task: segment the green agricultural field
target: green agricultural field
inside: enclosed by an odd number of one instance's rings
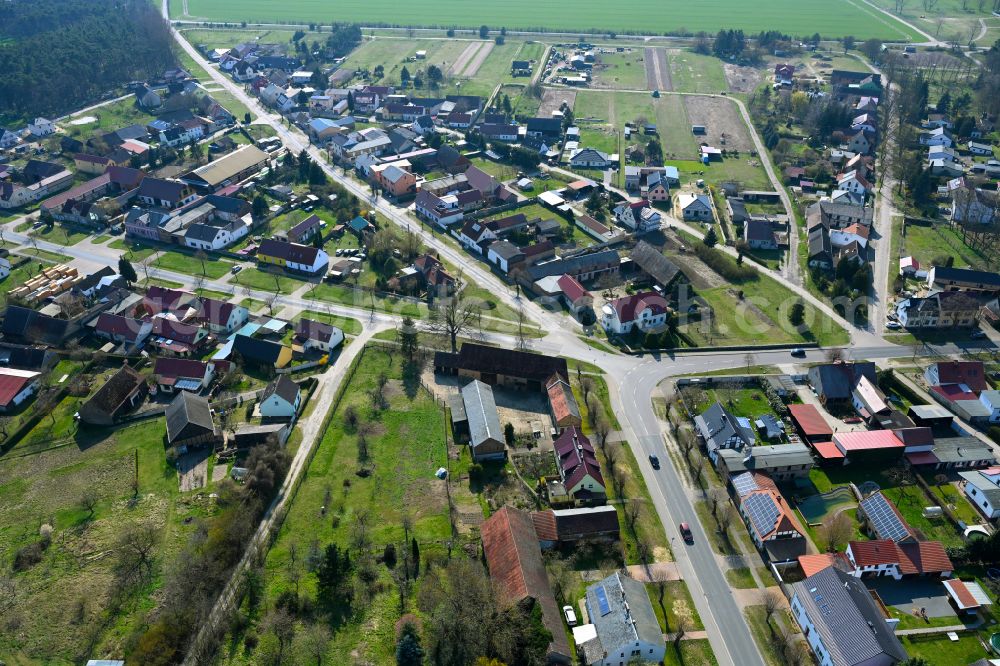
[[[194,45],[202,45],[209,49],[220,48],[229,48],[243,42],[256,42],[272,44],[284,44],[290,42],[294,34],[294,30],[244,29],[191,29],[182,31],[185,38]],[[325,34],[307,31],[304,39],[308,44],[314,40],[323,41],[330,33]]]
[[[862,39],[872,37],[900,40],[913,40],[918,36],[912,29],[875,9],[845,0],[826,2],[819,0],[773,0],[765,4],[744,2],[740,0],[706,0],[694,8],[680,0],[661,2],[643,0],[622,12],[622,7],[597,0],[539,3],[528,0],[508,0],[487,5],[456,0],[436,0],[432,3],[401,3],[384,0],[347,0],[334,4],[320,0],[293,0],[279,4],[266,0],[190,0],[170,4],[173,18],[194,18],[212,21],[357,21],[369,24],[474,27],[484,24],[511,29],[550,30],[595,30],[651,34],[682,30],[715,32],[721,27],[741,28],[750,33],[766,30],[776,30],[800,36],[821,32],[826,37],[838,37],[849,34]],[[181,16],[185,5],[189,16]]]
[[[670,51],[667,56],[674,90],[680,92],[713,93],[717,94],[729,88],[722,66],[722,61],[715,57],[696,54],[688,51],[676,52]]]
[[[593,86],[599,88],[622,89],[646,89],[647,81],[646,77],[644,53],[644,49],[632,49],[631,52],[621,53],[601,54],[593,71]]]

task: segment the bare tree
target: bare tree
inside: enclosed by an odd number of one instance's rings
[[[267,308],[270,315],[273,316],[276,310],[276,302],[279,297],[278,291],[272,292],[274,293],[269,293],[265,300],[265,304]]]
[[[825,518],[817,531],[819,546],[825,550],[832,552],[839,549],[842,545],[847,543],[854,534],[854,525],[848,516],[843,511]]]
[[[122,533],[117,544],[118,561],[115,567],[116,578],[123,587],[129,587],[148,579],[153,569],[156,548],[158,541],[158,533],[154,527],[145,524],[131,526]]]
[[[720,488],[713,488],[708,494],[708,500],[712,514],[715,515],[720,505],[728,501],[728,497],[725,491]]]
[[[279,662],[283,661],[285,649],[288,647],[295,635],[295,618],[291,616],[285,607],[279,607],[269,611],[262,621],[262,625],[265,631],[274,634],[278,641],[279,647]]]
[[[755,360],[755,355],[752,353],[746,353],[744,356],[744,361],[746,365],[748,372]]]
[[[527,320],[527,316],[523,305],[519,305],[516,310],[517,324],[517,332],[516,349],[523,351],[529,348],[529,342],[527,334],[525,330],[525,323]]]
[[[681,641],[687,633],[689,631],[693,628],[693,624],[690,618],[686,615],[677,615],[677,625],[674,640],[675,647],[679,647]]]
[[[843,360],[844,356],[844,349],[836,347],[833,347],[828,349],[825,353],[825,357],[828,362],[834,362],[838,361]]]
[[[760,601],[765,613],[766,620],[769,624],[774,613],[782,608],[784,599],[782,595],[773,589],[765,589],[760,591]]]
[[[429,330],[448,337],[452,351],[457,353],[457,338],[477,327],[481,318],[481,310],[473,304],[455,297],[439,301],[437,306],[431,313],[431,319],[428,326]]]
[[[304,663],[313,663],[317,666],[322,666],[331,637],[329,629],[322,623],[308,624],[306,629],[296,635],[293,643],[294,647],[294,652],[302,657]]]
[[[83,493],[79,501],[81,509],[87,511],[88,515],[88,519],[93,518],[95,510],[99,500],[96,490],[92,488],[87,488]]]
[[[202,275],[207,276],[206,262],[208,259],[207,253],[203,250],[199,249],[194,255],[196,259],[200,262],[202,270]]]

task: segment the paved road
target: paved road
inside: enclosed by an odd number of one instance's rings
[[[566,318],[524,302],[525,309],[548,333],[545,338],[531,342],[531,347],[540,353],[568,356],[596,364],[607,375],[613,406],[634,449],[667,534],[673,541],[678,564],[690,587],[695,606],[706,625],[710,642],[721,666],[756,666],[764,664],[735,599],[714,556],[670,457],[661,454],[662,470],[653,471],[646,456],[651,452],[663,453],[664,438],[651,401],[662,381],[677,374],[743,366],[743,353],[681,354],[671,357],[632,357],[601,352],[584,344]],[[296,153],[306,148],[328,175],[395,223],[419,234],[424,243],[439,250],[448,260],[461,267],[467,275],[515,308],[522,304],[500,280],[462,252],[426,230],[407,213],[382,200],[371,201],[368,191],[327,164],[326,156],[297,131],[286,128],[278,117],[263,108],[237,85],[205,62],[197,51],[175,30],[173,34],[179,45],[223,87],[274,128],[286,147]],[[909,348],[887,345],[876,336],[851,327],[855,355],[866,359],[911,355]],[[739,100],[726,97],[737,104],[751,132],[769,176],[791,215],[791,204],[774,173],[744,105]],[[393,325],[398,317],[347,306],[331,306],[334,313],[368,320],[379,327]],[[807,301],[841,321],[828,307],[791,280],[791,267],[779,275],[758,266],[758,269],[786,282]],[[690,547],[680,545],[677,525],[681,520],[691,523],[696,543]],[[787,351],[756,354],[757,364],[788,363]],[[156,269],[155,274],[190,285],[190,277]],[[309,307],[308,302],[292,297],[280,297],[277,304]],[[511,336],[489,335],[485,337],[502,344],[511,344]],[[810,351],[807,361],[822,361],[822,352]],[[83,251],[58,247],[56,251],[75,256]],[[296,466],[288,477],[293,480],[302,469]],[[100,259],[100,249],[95,250],[90,260]],[[215,288],[214,283],[205,283],[206,288]],[[250,296],[264,297],[262,292]]]

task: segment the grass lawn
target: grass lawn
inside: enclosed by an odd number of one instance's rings
[[[969,664],[980,658],[988,656],[974,634],[960,634],[959,641],[952,641],[942,634],[928,637],[914,636],[901,637],[902,644],[911,657],[922,657],[932,666],[951,666],[957,664]]]
[[[208,298],[224,301],[228,301],[232,299],[234,295],[228,292],[224,292],[203,288],[193,290],[197,295]]]
[[[210,279],[217,279],[228,273],[233,264],[231,261],[213,256],[207,256],[203,261],[196,256],[176,251],[166,251],[161,253],[155,261],[156,265],[160,268],[192,276],[204,276]]]
[[[485,172],[504,181],[507,181],[515,178],[519,170],[517,167],[508,164],[500,163],[494,161],[483,157],[476,157],[471,160],[473,165]]]
[[[785,626],[793,628],[797,626],[787,611],[781,610],[774,614],[769,623],[766,618],[766,614],[763,606],[753,605],[755,606],[745,606],[743,610],[751,632],[766,663],[770,666],[785,666],[786,662],[783,656],[777,648],[773,639],[778,625],[778,615],[782,614]]]
[[[375,310],[397,314],[401,316],[409,316],[420,319],[425,319],[430,315],[427,305],[422,302],[415,302],[398,298],[379,296],[370,291],[355,289],[347,285],[322,283],[317,285],[307,293],[307,298],[341,304],[361,308],[374,308]]]
[[[711,93],[716,94],[729,89],[722,65],[722,61],[712,56],[702,55],[687,51],[668,52],[668,62],[674,90],[680,92]]]
[[[352,335],[361,335],[363,328],[361,322],[355,319],[330,314],[316,311],[304,311],[296,315],[292,320],[293,324],[303,318],[330,324],[341,328],[345,334]]]
[[[381,553],[386,543],[398,543],[403,539],[402,518],[406,513],[413,518],[412,535],[419,541],[421,556],[443,557],[452,534],[444,482],[435,479],[433,470],[446,463],[445,430],[442,411],[431,396],[416,385],[404,384],[400,364],[376,347],[365,348],[342,400],[316,450],[278,536],[266,559],[263,592],[268,607],[285,590],[293,589],[288,574],[291,548],[298,550],[300,560],[313,542],[323,548],[331,542],[347,548],[357,522],[366,521],[373,552]],[[394,624],[399,616],[397,591],[386,568],[376,563],[379,584],[372,599],[332,626],[331,663],[349,663],[355,656],[375,664],[391,662],[394,648]],[[341,415],[352,405],[363,422],[371,424],[367,460],[359,454],[357,433],[348,427]],[[389,376],[388,409],[375,409],[369,394],[382,372]],[[259,663],[253,653],[234,641],[232,649],[223,649],[221,663]],[[315,598],[316,578],[305,572],[297,586],[301,594]],[[363,467],[371,472],[362,477],[355,473]],[[456,484],[451,494],[467,492]]]
[[[982,520],[981,516],[967,499],[963,492],[959,491],[955,485],[948,483],[939,486],[931,474],[925,474],[924,478],[933,493],[943,505],[947,505],[957,516],[961,520],[970,525],[978,523]]]
[[[757,587],[757,586],[750,569],[746,567],[740,567],[724,571],[726,578],[732,587],[739,589],[752,589]]]
[[[960,233],[944,224],[938,225],[909,224],[905,226],[905,235],[902,240],[901,256],[912,256],[920,262],[921,266],[929,268],[933,259],[943,256],[954,256],[954,266],[958,268],[973,268],[979,270],[991,270],[991,264],[988,258],[966,245],[962,240]],[[898,263],[894,263],[894,254],[890,259],[890,269],[898,269]]]
[[[130,96],[124,99],[87,112],[82,115],[96,117],[96,121],[92,123],[75,125],[68,122],[60,122],[60,127],[67,136],[84,140],[102,132],[112,131],[133,124],[145,125],[156,117],[138,109],[134,102],[134,98]]]
[[[184,519],[213,511],[210,499],[197,493],[179,495],[175,470],[166,463],[163,447],[164,422],[161,418],[114,430],[73,432],[68,445],[53,447],[46,443],[46,450],[32,453],[18,447],[0,460],[0,559],[9,563],[18,549],[38,540],[40,526],[47,523],[53,527],[52,542],[37,565],[13,576],[17,590],[13,606],[5,611],[6,622],[17,622],[17,631],[0,631],[0,653],[10,664],[75,664],[81,654],[122,654],[124,637],[141,622],[145,612],[153,606],[162,577],[158,575],[133,595],[128,596],[120,610],[113,609],[111,591],[118,539],[128,528],[148,524],[161,538],[155,549],[156,570],[175,553],[193,529]],[[92,516],[78,502],[87,489],[96,491],[98,501]],[[137,478],[138,495],[133,499],[133,481]]]
[[[138,242],[130,242],[123,239],[116,239],[107,244],[107,247],[124,251],[131,262],[139,262],[158,251],[158,249],[153,247],[144,245]]]
[[[140,277],[140,281],[138,284],[145,289],[152,285],[157,285],[165,288],[176,289],[184,288],[185,284],[178,282],[155,277],[151,277],[147,279]]]
[[[57,263],[66,263],[72,261],[72,258],[67,255],[42,249],[27,247],[17,251],[21,254],[35,257]]]
[[[306,283],[302,281],[280,273],[265,272],[254,267],[244,269],[230,280],[230,284],[242,286],[248,286],[256,290],[275,292],[276,287],[281,294],[290,294]]]
[[[71,229],[61,225],[57,224],[51,227],[42,227],[36,230],[32,231],[29,235],[38,239],[66,246],[72,246],[89,236],[91,234]]]
[[[672,633],[676,631],[678,624],[677,617],[682,616],[688,617],[692,623],[692,630],[702,630],[704,626],[695,608],[689,591],[685,582],[680,580],[665,582],[663,605],[660,605],[658,583],[647,583],[646,586],[648,595],[661,628],[664,633]]]
[[[644,49],[629,49],[630,52],[605,54],[600,54],[593,70],[593,86],[605,88],[632,89],[646,89],[646,79]]]
[[[186,5],[190,16],[211,22],[253,20],[271,22],[298,21],[335,21],[418,26],[441,22],[437,17],[447,16],[449,24],[474,29],[483,24],[518,29],[557,31],[591,30],[598,25],[601,31],[660,33],[679,30],[717,32],[720,23],[752,33],[764,30],[775,30],[794,35],[808,35],[820,28],[824,37],[839,37],[852,33],[858,40],[873,37],[908,41],[918,36],[907,26],[871,8],[845,2],[824,3],[817,0],[775,0],[765,5],[751,5],[733,0],[715,0],[693,12],[688,4],[675,0],[655,3],[650,0],[642,0],[625,13],[618,7],[594,0],[582,0],[571,7],[560,3],[540,5],[526,0],[511,0],[484,8],[453,0],[436,0],[432,7],[405,5],[378,0],[372,1],[348,0],[333,7],[319,0],[297,0],[277,5],[267,0],[191,0]],[[172,3],[172,17],[180,14],[182,3]]]
[[[717,662],[708,639],[686,639],[679,642],[679,651],[673,642],[667,644],[663,664],[667,666],[716,666]]]

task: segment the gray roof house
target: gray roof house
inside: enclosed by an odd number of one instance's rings
[[[504,435],[501,426],[492,388],[478,380],[474,380],[461,389],[462,398],[465,409],[469,432],[471,453],[474,461],[489,460],[503,460],[506,454]]]
[[[723,475],[731,477],[747,471],[766,473],[776,481],[782,482],[806,476],[815,463],[808,447],[800,442],[774,445],[754,446],[741,450],[728,448],[717,451],[717,467]]]
[[[710,457],[715,463],[719,449],[730,449],[741,450],[748,446],[752,446],[756,439],[751,425],[748,419],[739,419],[726,410],[721,403],[716,402],[703,413],[695,417],[695,426],[698,433],[705,442]]]
[[[591,637],[578,645],[578,655],[587,666],[624,662],[632,663],[634,657],[638,657],[642,663],[661,663],[665,653],[665,642],[644,585],[617,571],[600,582],[587,588],[585,604],[591,624],[579,629],[586,630],[592,626]]]
[[[819,663],[831,666],[888,666],[907,659],[907,653],[863,583],[858,579],[831,565],[800,582],[792,584],[793,594],[791,602],[792,613],[806,637]]]
[[[168,444],[172,446],[193,445],[201,445],[216,442],[219,438],[219,433],[214,424],[210,406],[207,398],[188,391],[181,391],[168,406],[165,413],[166,417],[167,437]]]
[[[809,369],[808,375],[810,384],[819,398],[823,403],[850,400],[853,389],[858,380],[863,376],[873,383],[877,385],[877,376],[875,363],[869,361],[849,362],[838,361],[814,366]]]

